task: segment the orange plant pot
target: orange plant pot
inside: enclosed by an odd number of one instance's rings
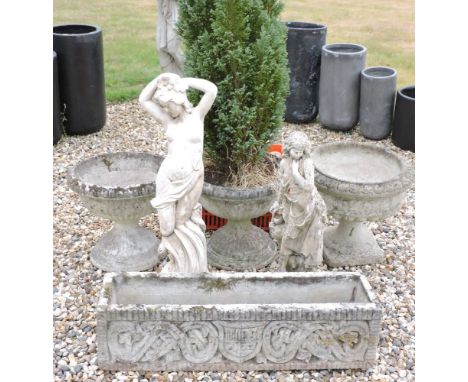
[[[208,211],[203,208],[202,211],[202,217],[206,225],[206,230],[214,231],[222,227],[227,223],[227,219],[221,218],[214,215]],[[262,229],[267,232],[269,232],[269,225],[272,216],[269,212],[264,215],[251,220],[254,225]]]
[[[267,152],[278,156],[281,157],[283,152],[283,149],[282,144],[272,144],[267,148]]]

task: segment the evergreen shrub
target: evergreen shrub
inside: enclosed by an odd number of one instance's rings
[[[287,31],[285,26],[278,18],[284,4],[277,0],[179,0],[180,15],[178,29],[185,46],[185,75],[207,79],[218,85],[218,93],[215,103],[205,119],[204,147],[210,160],[222,171],[235,174],[243,165],[261,162],[264,156],[266,148],[276,134],[282,123],[289,83],[286,44]],[[199,95],[192,94],[192,101],[197,102]]]

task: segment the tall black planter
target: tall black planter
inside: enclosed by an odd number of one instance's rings
[[[312,23],[298,22],[285,22],[288,29],[287,45],[288,59],[290,71],[290,94],[286,101],[285,121],[293,123],[306,123],[315,119],[318,113],[318,99],[320,72],[321,54],[321,50],[326,41],[326,34],[327,30],[326,26]]]
[[[92,133],[98,131],[104,126],[106,119],[105,90],[103,57],[102,36],[101,27],[86,25],[61,25],[54,27],[53,48],[57,52],[59,63],[59,82],[62,110],[65,116],[64,127],[66,133],[71,135]]]
[[[62,130],[60,120],[60,100],[59,91],[58,70],[57,55],[55,51],[53,53],[53,144],[55,145],[61,138],[62,134]]]
[[[393,143],[398,147],[404,150],[409,150],[415,153],[415,86],[413,85],[399,89],[397,93],[393,126],[392,139]]]

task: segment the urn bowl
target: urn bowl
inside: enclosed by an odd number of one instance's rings
[[[80,195],[83,205],[96,215],[112,220],[115,224],[111,230],[98,240],[91,252],[91,260],[94,265],[106,271],[138,271],[152,268],[157,262],[157,249],[159,245],[159,241],[153,233],[143,228],[138,226],[138,220],[142,217],[150,214],[154,211],[149,201],[155,196],[155,183],[156,175],[163,158],[152,154],[119,152],[100,155],[81,162],[69,169],[68,182],[71,189]]]

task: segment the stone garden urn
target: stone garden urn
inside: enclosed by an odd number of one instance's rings
[[[91,252],[91,262],[97,267],[105,271],[141,271],[153,268],[157,262],[159,241],[153,232],[138,226],[138,222],[140,218],[153,212],[150,200],[155,196],[155,178],[163,158],[158,156],[145,153],[128,153],[122,152],[101,155],[81,162],[69,169],[68,182],[71,189],[79,194],[84,206],[97,215],[112,220],[114,224],[113,228],[99,239]]]
[[[267,232],[251,224],[251,219],[263,215],[268,212],[276,198],[276,188],[272,185],[263,187],[240,189],[218,186],[205,182],[200,200],[204,208],[218,217],[228,219],[227,224],[213,233],[208,243],[208,263],[220,269],[242,271],[263,268],[272,262],[277,255],[276,245]]]
[[[322,145],[315,148],[313,155],[315,166],[315,183],[318,190],[322,195],[327,207],[328,214],[339,220],[338,226],[327,228],[324,234],[324,260],[331,267],[371,264],[384,261],[383,251],[379,246],[370,230],[365,225],[364,221],[378,221],[393,215],[398,212],[406,196],[406,191],[413,182],[414,174],[413,169],[398,156],[383,148],[373,145],[350,142],[341,142]]]

